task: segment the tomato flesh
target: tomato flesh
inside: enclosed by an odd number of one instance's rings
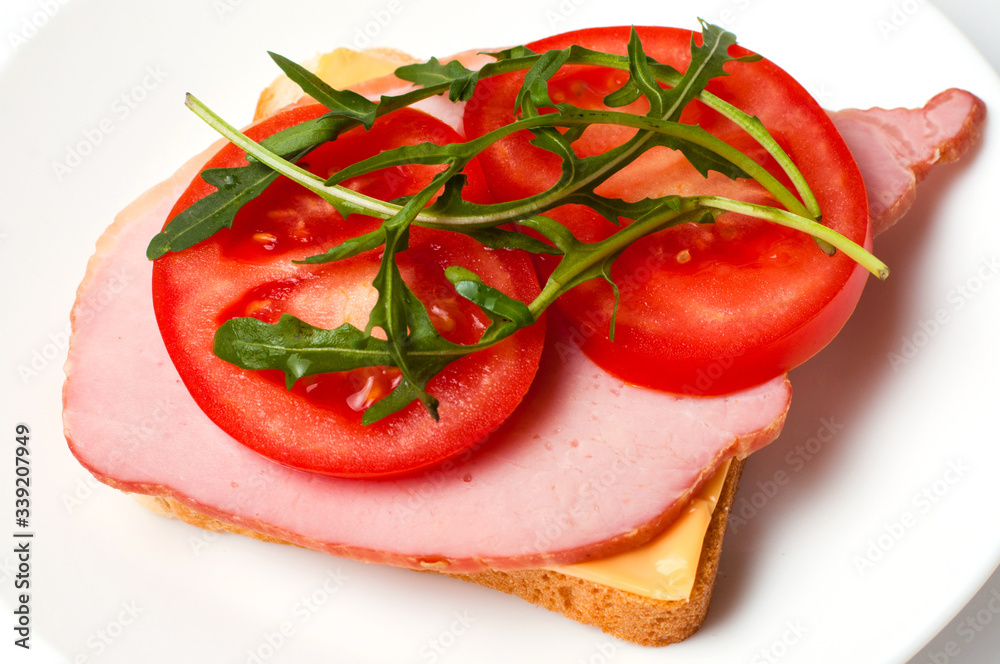
[[[482,438],[503,421],[525,394],[538,366],[545,326],[528,328],[492,348],[455,361],[429,382],[428,391],[440,400],[438,423],[416,402],[372,425],[362,425],[364,411],[398,384],[401,372],[394,367],[370,367],[303,378],[289,392],[280,371],[245,371],[218,358],[211,352],[215,330],[229,318],[248,316],[273,324],[286,312],[318,327],[335,328],[346,321],[363,330],[378,294],[372,284],[380,265],[381,249],[323,266],[291,263],[378,227],[379,220],[361,215],[340,216],[331,205],[287,179],[279,178],[260,196],[241,208],[230,228],[193,247],[158,259],[154,265],[153,285],[156,314],[165,345],[189,391],[209,417],[241,443],[274,460],[304,470],[340,476],[378,477],[410,472],[442,461]],[[447,340],[465,344],[479,340],[490,319],[476,306],[458,295],[444,275],[445,268],[458,264],[476,272],[487,283],[518,299],[530,301],[540,290],[529,258],[520,252],[487,249],[464,235],[413,227],[408,249],[399,254],[398,262],[403,279],[425,305],[432,323]],[[452,128],[418,111],[405,109],[380,118],[370,131],[354,130],[313,151],[299,164],[322,177],[390,147],[426,141],[440,143],[460,140]],[[386,200],[414,194],[428,184],[440,167],[419,165],[371,173],[343,183],[359,192]],[[247,131],[257,141],[279,130],[319,116],[325,109],[314,106],[289,109]],[[197,177],[175,206],[170,218],[213,189]],[[243,152],[229,145],[209,161],[205,168],[244,165]],[[469,198],[488,198],[477,164],[467,171]]]
[[[621,292],[612,342],[610,333],[615,296],[605,280],[592,280],[575,288],[555,302],[554,309],[569,321],[571,339],[605,369],[631,383],[684,394],[722,394],[763,382],[804,362],[834,337],[853,311],[868,273],[842,253],[828,258],[808,235],[745,216],[726,212],[713,225],[686,224],[654,234],[629,246],[613,266],[611,273]],[[823,110],[791,77],[767,60],[752,63],[732,62],[725,67],[730,75],[711,81],[708,90],[761,120],[802,171],[820,204],[825,224],[870,249],[871,243],[865,189],[855,161]],[[705,179],[679,153],[656,146],[596,188],[596,193],[632,201],[668,195],[712,195],[780,207],[754,180],[731,180],[713,171]],[[560,175],[560,159],[530,144],[531,135],[522,131],[494,145],[479,158],[496,200],[510,200],[536,194],[554,185]],[[548,84],[551,99],[593,109],[604,109],[603,98],[627,81],[626,72],[591,66],[564,67]],[[471,139],[511,122],[514,100],[524,75],[512,74],[479,89],[467,108],[465,127]],[[791,189],[788,178],[760,145],[731,121],[696,100],[685,109],[681,121],[698,125],[751,156]],[[684,72],[690,60],[691,32],[667,28],[638,28],[647,54]],[[596,28],[557,36],[528,45],[536,53],[575,44],[614,53],[626,54],[629,28]],[[545,213],[567,225],[580,240],[594,242],[610,236],[618,227],[583,205],[567,205]],[[635,129],[592,125],[573,146],[579,157],[599,154],[630,139]],[[537,261],[543,278],[553,269],[558,259],[544,256]],[[621,110],[644,114],[649,106],[641,99]],[[734,46],[733,56],[749,53]]]

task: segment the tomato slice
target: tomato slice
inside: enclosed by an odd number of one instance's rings
[[[504,420],[523,398],[538,366],[544,334],[543,324],[528,328],[492,348],[455,361],[429,383],[428,391],[441,400],[437,423],[418,402],[368,427],[360,423],[365,409],[394,388],[400,378],[398,369],[379,367],[303,378],[288,392],[281,371],[245,371],[218,358],[211,352],[214,333],[226,319],[249,315],[271,323],[287,312],[319,327],[334,328],[348,321],[363,330],[378,296],[372,284],[379,267],[381,249],[323,266],[291,263],[378,227],[379,220],[361,215],[340,216],[330,204],[285,178],[278,178],[262,195],[241,208],[232,227],[191,248],[159,258],[154,265],[153,286],[156,315],[165,345],[191,395],[210,418],[239,442],[276,461],[301,469],[338,476],[383,476],[415,470],[441,461],[481,439]],[[490,250],[463,235],[414,227],[408,249],[399,255],[402,277],[426,307],[440,334],[457,343],[475,343],[490,322],[479,308],[458,295],[443,273],[447,266],[460,265],[476,272],[487,283],[518,299],[530,301],[540,290],[530,259],[520,251]],[[389,148],[426,141],[443,144],[460,138],[449,126],[419,111],[404,109],[380,118],[369,131],[354,130],[308,154],[299,164],[323,176]],[[418,192],[439,171],[439,166],[411,166],[384,170],[347,181],[344,185],[386,201]],[[322,106],[286,110],[248,130],[254,140],[323,114]],[[212,158],[205,168],[245,165],[244,153],[230,144]],[[170,218],[213,189],[197,177],[175,206]],[[475,162],[468,171],[467,197],[482,200],[488,195]]]
[[[853,311],[868,273],[842,253],[828,258],[808,235],[728,212],[711,225],[687,224],[655,234],[629,247],[613,266],[612,276],[621,289],[613,342],[609,336],[615,294],[606,280],[590,280],[567,293],[553,306],[570,321],[571,340],[608,371],[632,383],[685,394],[722,394],[763,382],[804,362],[833,338]],[[861,245],[871,248],[865,188],[854,160],[825,112],[789,75],[767,60],[752,63],[734,62],[725,65],[729,75],[711,81],[708,90],[761,120],[802,171],[820,204],[824,223]],[[778,205],[754,180],[733,181],[715,172],[704,179],[680,154],[658,146],[598,187],[597,193],[633,201],[648,197],[708,194],[770,205]],[[500,201],[533,195],[554,185],[560,173],[559,158],[530,144],[531,135],[522,131],[489,148],[480,159],[492,193]],[[627,81],[626,72],[591,66],[564,67],[549,83],[550,98],[593,109],[604,109],[603,98]],[[467,107],[464,123],[471,139],[512,122],[513,102],[524,76],[512,74],[479,87]],[[753,139],[733,123],[697,101],[686,109],[681,121],[699,125],[748,154],[791,188],[782,170]],[[690,60],[691,31],[650,27],[637,29],[647,54],[684,72]],[[576,45],[625,55],[629,27],[588,29],[556,36],[528,45],[536,52]],[[580,240],[598,241],[618,228],[583,206],[564,206],[548,213],[568,226]],[[598,154],[629,139],[633,130],[606,126],[589,128],[573,147],[580,156]],[[543,277],[554,267],[551,257],[538,260]],[[642,98],[623,110],[642,113],[648,108]],[[733,46],[733,56],[750,52]]]

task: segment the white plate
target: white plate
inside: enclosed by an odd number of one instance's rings
[[[0,144],[2,151],[0,257],[6,303],[3,326],[2,429],[9,452],[18,421],[32,426],[32,652],[15,648],[8,629],[2,660],[82,662],[466,662],[904,662],[941,629],[984,583],[1000,561],[1000,530],[988,525],[1000,507],[993,477],[1000,455],[993,415],[1000,396],[995,326],[1000,320],[1000,278],[996,278],[1000,231],[992,212],[1000,150],[995,132],[960,165],[941,168],[922,186],[915,210],[878,243],[877,251],[894,269],[887,284],[870,283],[855,316],[834,344],[793,376],[796,398],[782,439],[752,458],[735,509],[746,520],[730,528],[712,610],[701,632],[682,644],[655,650],[631,646],[507,596],[446,579],[338,560],[317,553],[210,534],[151,516],[123,495],[96,483],[71,457],[61,436],[59,394],[69,308],[94,242],[115,212],[215,137],[182,106],[183,92],[193,91],[237,125],[249,119],[256,94],[275,74],[265,49],[301,59],[336,45],[390,45],[424,56],[525,41],[554,31],[610,23],[657,23],[696,27],[696,16],[731,27],[743,43],[784,65],[829,107],[918,105],[945,87],[965,87],[1000,109],[998,79],[955,29],[923,1],[804,3],[788,0],[651,1],[517,0],[485,4],[394,0],[352,3],[203,0],[150,4],[109,0],[17,0],[5,11],[5,65],[0,74]],[[13,544],[0,547],[4,624],[14,624]],[[13,522],[13,459],[7,458],[0,509]],[[890,353],[913,356],[893,363]]]

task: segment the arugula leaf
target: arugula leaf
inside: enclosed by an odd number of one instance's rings
[[[331,186],[345,181],[351,178],[370,173],[381,169],[412,164],[426,164],[433,165],[459,162],[464,166],[475,154],[475,143],[451,143],[440,145],[429,141],[416,144],[400,146],[396,148],[385,150],[376,155],[348,166],[330,176],[324,184]]]
[[[387,395],[374,403],[366,409],[362,417],[362,424],[368,426],[405,408],[420,396],[420,393],[427,394],[422,390],[418,390],[407,377],[403,377],[394,389]],[[437,403],[435,399],[428,409],[437,421]]]
[[[461,230],[462,233],[469,236],[485,246],[494,249],[522,250],[535,254],[558,255],[562,253],[559,249],[543,242],[529,235],[515,231],[506,230],[501,228],[489,228],[487,229],[477,229]]]
[[[381,228],[347,240],[339,245],[330,248],[325,253],[311,256],[292,262],[303,264],[320,264],[333,262],[352,257],[379,247],[386,242],[385,231]]]
[[[278,173],[261,163],[251,159],[249,165],[240,167],[208,169],[201,174],[202,179],[217,190],[197,201],[174,217],[149,243],[146,254],[149,260],[154,260],[170,252],[182,251],[210,237],[223,228],[231,228],[235,215],[243,205],[255,198],[278,177]],[[335,139],[344,125],[338,122],[319,119],[298,125],[274,134],[262,142],[261,146],[291,161],[297,161],[321,143]]]
[[[534,323],[535,319],[527,306],[519,300],[512,298],[501,291],[485,284],[479,276],[473,272],[460,266],[451,266],[445,270],[445,276],[453,284],[460,295],[477,305],[484,311],[494,324],[502,324],[512,323],[519,327],[525,327]]]
[[[627,48],[629,59],[629,69],[630,77],[629,81],[642,96],[646,97],[650,104],[649,116],[661,117],[670,96],[659,85],[651,70],[650,65],[635,28],[633,27],[630,33],[630,38]]]
[[[622,87],[606,96],[603,101],[606,106],[613,108],[627,106],[642,97],[642,93],[631,77]]]
[[[423,305],[404,282],[396,262],[396,255],[408,247],[409,228],[415,216],[457,171],[453,166],[436,176],[421,192],[410,198],[398,213],[383,224],[385,239],[384,250],[379,271],[373,283],[379,294],[367,324],[366,333],[370,334],[375,327],[381,328],[386,335],[390,353],[396,366],[401,370],[403,379],[398,388],[411,391],[422,403],[436,421],[437,417],[437,402],[424,388],[434,373],[428,373],[429,366],[426,361],[416,362],[409,353],[410,347],[430,339],[436,343],[443,341],[432,326]]]
[[[345,90],[336,90],[315,74],[297,63],[273,52],[267,52],[272,59],[292,81],[299,85],[305,92],[331,111],[331,117],[339,117],[355,120],[366,129],[370,129],[376,118],[377,105],[356,92]]]
[[[733,180],[751,178],[749,174],[738,165],[709,148],[682,138],[668,135],[662,135],[653,140],[653,144],[658,145],[682,152],[687,161],[704,177],[708,177],[709,171],[715,171]]]
[[[662,198],[647,198],[632,202],[604,197],[590,191],[575,193],[565,198],[565,204],[580,204],[589,207],[609,221],[620,226],[622,218],[636,220],[661,209],[665,205],[672,206],[679,197],[675,196],[669,196]]]
[[[384,257],[373,283],[379,294],[377,301],[371,312],[365,332],[370,335],[374,328],[380,328],[388,337],[390,346],[394,353],[395,359],[399,360],[402,356],[402,344],[407,332],[407,314],[405,306],[405,294],[409,290],[403,280],[394,256],[408,247],[408,224],[398,223],[392,224],[388,223],[383,226],[385,245]]]
[[[519,45],[514,47],[494,52],[488,52],[482,53],[492,57],[499,61],[506,61],[519,59],[539,55],[525,45]]]
[[[438,420],[438,400],[426,391],[427,383],[448,364],[464,354],[465,349],[444,339],[433,326],[423,304],[406,285],[402,284],[402,300],[405,304],[404,315],[408,333],[400,339],[402,352],[393,351],[394,364],[402,370],[402,379],[393,391],[367,409],[362,419],[364,425],[370,424],[396,412],[415,400],[419,400],[434,419]]]
[[[514,101],[514,114],[529,117],[538,115],[538,107],[555,106],[548,94],[548,81],[568,61],[570,54],[569,48],[562,50],[551,50],[541,55],[525,76],[523,84]]]
[[[289,314],[283,314],[277,323],[269,324],[252,317],[233,318],[227,321],[217,330],[213,342],[213,352],[222,359],[242,368],[251,370],[276,369],[283,371],[286,377],[286,386],[289,390],[299,378],[310,375],[343,371],[366,366],[382,366],[391,363],[391,358],[384,341],[367,334],[347,323],[333,330],[317,328]]]
[[[677,196],[670,196],[659,199],[660,204],[645,215],[602,241],[590,243],[580,241],[562,224],[549,217],[539,215],[522,221],[521,224],[538,232],[552,241],[565,255],[550,275],[539,296],[528,307],[536,318],[562,293],[590,279],[599,278],[605,279],[611,286],[615,294],[615,302],[610,322],[609,336],[613,342],[614,329],[619,301],[619,288],[610,275],[612,265],[626,248],[636,240],[663,229],[689,222],[703,222],[710,218],[713,222],[716,212],[703,210],[697,202]]]
[[[177,215],[163,230],[152,238],[146,249],[147,259],[154,260],[172,251],[179,251],[192,246],[210,237],[223,228],[230,228],[237,213],[242,206],[260,194],[277,176],[272,170],[260,163],[253,163],[238,169],[211,169],[203,172],[202,177],[207,183],[217,188],[217,192],[200,199]]]
[[[401,66],[395,71],[395,75],[400,78],[425,87],[448,84],[449,100],[454,102],[467,101],[472,97],[479,75],[478,71],[469,70],[456,59],[443,64],[433,56],[428,62]]]
[[[728,52],[730,46],[736,43],[735,35],[717,26],[709,24],[699,19],[703,29],[701,46],[697,46],[693,35],[691,43],[691,62],[677,85],[661,94],[665,110],[664,119],[677,120],[688,103],[700,94],[712,78],[729,75],[724,70],[724,64],[743,59],[730,56]]]

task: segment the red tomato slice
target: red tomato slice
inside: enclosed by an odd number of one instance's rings
[[[689,224],[658,233],[630,246],[613,266],[612,275],[622,292],[613,342],[608,338],[615,295],[605,280],[590,280],[561,297],[554,307],[571,322],[571,340],[608,371],[632,383],[685,394],[722,394],[763,382],[804,362],[833,338],[853,311],[868,273],[840,252],[832,259],[821,252],[809,235],[729,212],[712,225]],[[866,193],[856,163],[825,112],[789,75],[767,60],[753,63],[730,62],[726,67],[730,75],[713,81],[707,89],[762,121],[803,172],[821,206],[824,223],[870,249]],[[777,206],[776,202],[753,180],[732,181],[714,172],[704,179],[679,153],[656,147],[596,189],[601,194],[633,201],[657,196],[709,194]],[[561,162],[554,155],[529,144],[531,136],[523,131],[493,146],[480,159],[490,187],[497,200],[510,200],[541,192],[556,183]],[[603,98],[627,81],[627,72],[577,65],[563,68],[548,85],[551,98],[589,108],[604,108]],[[465,127],[471,139],[508,123],[523,75],[508,75],[481,86],[466,108]],[[785,176],[763,149],[735,124],[696,101],[683,113],[682,122],[697,124],[750,155],[791,188]],[[691,31],[666,28],[638,28],[647,54],[684,72],[690,60]],[[575,44],[608,52],[626,54],[629,27],[590,29],[556,36],[528,45],[538,53]],[[596,241],[611,235],[617,227],[587,208],[565,205],[549,214],[567,225],[580,240]],[[600,153],[629,139],[633,130],[592,126],[573,147],[582,156]],[[647,107],[643,98],[624,111],[643,113]],[[554,267],[553,258],[540,260],[543,275]],[[749,52],[735,46],[730,53],[739,56]]]
[[[165,345],[194,399],[214,422],[240,442],[270,458],[293,467],[338,476],[382,476],[415,470],[441,461],[481,439],[504,420],[523,398],[538,366],[544,334],[543,325],[532,326],[488,350],[455,361],[429,383],[428,391],[440,399],[440,422],[435,422],[418,402],[368,427],[360,424],[365,409],[394,388],[400,377],[395,368],[368,368],[304,378],[289,392],[279,371],[245,371],[214,356],[212,340],[219,325],[231,317],[252,316],[273,323],[286,311],[318,327],[333,328],[347,321],[364,330],[377,293],[371,284],[379,268],[380,249],[328,265],[309,266],[291,263],[377,227],[378,220],[356,214],[343,219],[328,202],[281,177],[260,196],[240,210],[232,227],[185,251],[166,255],[155,262],[153,278],[155,310]],[[529,259],[522,252],[488,250],[463,235],[413,227],[409,249],[400,255],[400,269],[407,283],[425,305],[439,333],[457,343],[475,343],[490,322],[480,309],[458,295],[443,274],[446,267],[457,264],[478,273],[486,283],[527,302],[538,294],[537,279]],[[370,131],[354,130],[312,152],[300,163],[322,177],[384,149],[426,141],[442,143],[460,140],[449,126],[416,110],[404,109],[378,120]],[[440,166],[413,166],[386,170],[349,180],[344,185],[386,200],[416,193],[430,181]],[[284,111],[247,131],[256,140],[324,113],[321,106],[308,106]],[[213,189],[197,177],[175,206],[170,218]],[[205,168],[246,164],[242,152],[229,144],[210,160]],[[468,170],[470,199],[488,197],[476,164]]]

